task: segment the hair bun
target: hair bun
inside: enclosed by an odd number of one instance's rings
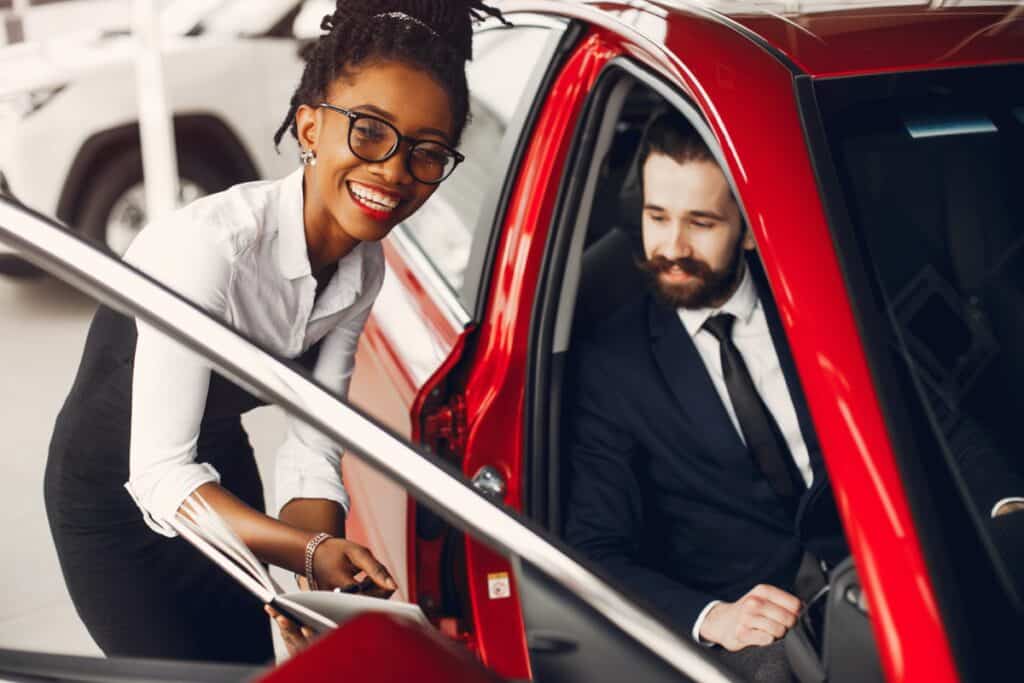
[[[320,29],[329,32],[341,24],[385,19],[400,20],[402,14],[420,23],[454,47],[463,59],[472,59],[472,22],[482,20],[490,16],[508,24],[499,9],[486,5],[483,0],[338,0],[335,12],[324,17]]]

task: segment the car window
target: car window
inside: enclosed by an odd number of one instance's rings
[[[528,108],[535,94],[529,87],[536,87],[534,76],[545,65],[542,58],[550,53],[552,41],[558,38],[560,31],[535,26],[523,25],[509,29],[503,28],[480,31],[474,36],[474,58],[467,66],[471,105],[471,119],[463,134],[461,149],[466,159],[415,216],[406,222],[403,229],[415,240],[449,287],[469,310],[474,294],[464,289],[471,252],[488,240],[493,216],[484,214],[494,196],[499,193],[506,176],[515,170],[510,168],[512,155],[506,151],[517,142],[525,122],[523,108]]]
[[[985,549],[969,559],[977,567],[992,561],[1018,616],[1024,587],[1024,558],[1019,553],[1024,525],[1024,467],[1018,427],[1024,404],[1019,386],[1024,379],[1024,213],[1020,190],[1024,177],[1020,160],[1024,151],[1024,98],[1015,86],[1024,74],[1017,66],[867,80],[842,88],[850,82],[830,84],[820,90],[827,135],[854,233],[868,265],[871,291],[855,301],[860,313],[876,323],[868,328],[879,351],[875,359],[895,369],[884,385],[903,409],[892,430],[907,437],[897,456],[923,465],[926,471],[951,474],[961,502],[942,524],[952,540],[969,533],[982,541]],[[908,476],[908,490],[917,491]]]
[[[98,642],[125,621],[129,605],[142,614],[158,615],[158,605],[132,600],[129,585],[100,589],[105,572],[123,572],[124,556],[154,553],[153,543],[164,542],[148,522],[122,486],[127,473],[125,458],[112,457],[111,444],[125,444],[131,428],[117,404],[131,401],[133,353],[121,344],[138,329],[132,318],[51,277],[0,281],[1,338],[0,372],[6,386],[24,386],[23,393],[6,392],[0,411],[5,442],[0,454],[3,489],[0,519],[7,543],[18,546],[19,561],[4,563],[0,575],[6,589],[0,597],[0,650],[100,657]],[[272,502],[278,481],[272,462],[294,431],[353,444],[372,467],[408,486],[408,492],[501,553],[518,552],[547,578],[572,576],[573,600],[590,599],[589,591],[604,591],[594,578],[542,538],[476,493],[431,456],[422,454],[306,379],[306,353],[282,366],[223,325],[135,277],[122,264],[56,227],[46,227],[0,198],[0,243],[12,226],[74,261],[74,280],[122,308],[144,311],[149,332],[172,346],[183,340],[227,374],[214,373],[208,384],[207,411],[197,446],[222,477],[255,505]],[[611,594],[605,619],[639,618],[640,631],[611,628],[634,647],[638,639],[660,644],[665,655],[642,655],[663,672],[684,665],[712,672],[705,680],[724,680],[704,664],[693,646],[682,644],[642,613]],[[410,590],[400,569],[404,559],[381,551],[373,516],[364,514],[357,528],[349,527],[349,537],[369,545],[393,571],[399,584],[398,599],[409,599]],[[243,413],[240,432],[232,426],[225,442],[223,427],[235,418],[208,412],[218,404]],[[221,593],[210,588],[213,575],[190,587],[213,605]],[[353,488],[353,520],[374,491]],[[177,641],[194,621],[163,630],[160,640]],[[272,573],[283,588],[295,585],[292,573],[276,569]],[[95,387],[95,400],[68,400],[84,387]],[[109,663],[129,669],[140,665],[118,660],[116,651]],[[163,564],[155,561],[150,569],[158,575]],[[438,606],[423,606],[431,617]],[[207,427],[219,435],[208,441]],[[162,587],[161,578],[145,589]],[[262,618],[258,601],[250,605]],[[126,574],[126,583],[141,578]],[[195,680],[205,680],[197,667]],[[242,457],[223,458],[228,451]]]

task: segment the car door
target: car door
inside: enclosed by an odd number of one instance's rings
[[[39,366],[61,358],[60,380],[74,374],[75,356],[57,353],[57,346],[78,349],[82,335],[67,314],[76,311],[85,320],[98,302],[142,321],[206,359],[221,376],[335,440],[447,521],[512,562],[527,611],[555,609],[538,621],[559,620],[577,638],[582,666],[564,670],[569,681],[619,681],[626,671],[643,672],[646,681],[732,681],[693,643],[687,642],[611,588],[557,545],[522,522],[516,514],[489,501],[440,458],[410,445],[407,441],[325,390],[297,365],[278,358],[126,264],[110,257],[64,228],[0,196],[0,240],[30,258],[37,265],[67,280],[71,288],[51,280],[20,292],[46,306],[22,306],[14,317],[23,335],[29,336],[32,323],[45,325],[54,344],[30,353],[6,354],[3,373],[24,390],[7,396],[4,414],[15,414],[15,421],[6,421],[2,462],[9,474],[21,466],[38,472],[41,462],[39,445],[20,441],[20,422],[36,426],[36,436],[47,436],[48,420],[32,413],[38,410],[29,382],[19,379],[27,373],[37,385],[47,380]],[[468,656],[451,655],[453,644],[432,631],[366,616],[353,620],[278,671],[261,671],[247,667],[95,657],[95,653],[55,654],[68,645],[49,609],[57,605],[66,617],[76,618],[65,598],[47,602],[39,592],[62,578],[43,575],[38,564],[24,561],[29,552],[47,551],[30,518],[8,519],[5,512],[5,542],[19,548],[19,562],[5,563],[4,570],[21,570],[24,581],[17,589],[26,614],[3,615],[3,645],[11,644],[19,616],[32,616],[39,638],[34,648],[25,643],[0,651],[0,676],[26,680],[247,680],[259,674],[269,681],[301,681],[347,674],[368,681],[392,680],[395,669],[417,671],[419,680],[495,681]],[[37,505],[34,487],[3,496]],[[113,620],[120,606],[110,605]]]
[[[490,314],[505,305],[492,294],[506,286],[501,279],[510,266],[508,246],[523,240],[534,220],[507,217],[550,202],[554,190],[536,177],[529,189],[516,187],[518,178],[528,169],[532,174],[549,149],[557,149],[562,130],[574,121],[551,110],[550,93],[560,94],[586,78],[578,72],[581,56],[570,57],[569,77],[556,79],[577,34],[566,21],[533,15],[511,13],[512,27],[493,22],[483,24],[474,35],[474,60],[468,65],[472,118],[464,134],[462,149],[467,159],[413,218],[397,228],[384,244],[388,273],[361,344],[351,398],[391,427],[450,459],[469,475],[506,457],[504,453],[480,460],[472,456],[473,425],[495,407],[484,396],[496,390],[494,356],[482,355],[481,349],[493,349],[502,333]],[[521,625],[515,600],[509,600],[509,567],[464,547],[437,518],[408,504],[403,493],[351,460],[344,462],[346,482],[369,503],[350,517],[350,529],[396,569],[404,595],[421,603],[450,634],[477,650],[487,663],[505,675],[523,677],[528,673]],[[466,574],[496,574],[497,598],[487,598],[487,586],[465,589],[450,576]],[[465,378],[482,365],[487,367],[470,390]],[[514,482],[504,469],[501,478]]]

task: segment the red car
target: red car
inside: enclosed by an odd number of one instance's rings
[[[579,335],[640,285],[628,267],[628,193],[623,191],[641,128],[656,107],[677,107],[713,142],[756,237],[818,433],[871,617],[881,670],[892,681],[981,680],[1009,666],[1003,624],[1020,622],[1024,584],[1012,582],[1012,558],[993,552],[975,509],[959,492],[955,469],[943,463],[943,437],[929,432],[923,392],[982,420],[987,431],[1012,444],[1018,391],[1009,378],[1023,379],[1019,337],[1024,320],[1024,268],[1018,252],[1024,233],[1020,201],[1024,87],[1024,17],[1021,6],[827,3],[770,4],[643,2],[507,2],[503,6],[516,28],[482,27],[470,73],[474,117],[463,147],[469,161],[410,224],[399,228],[387,242],[388,278],[364,339],[352,396],[357,404],[456,465],[483,490],[557,535],[561,517],[562,385]],[[506,560],[408,508],[406,518],[385,517],[401,507],[403,492],[383,490],[352,461],[345,480],[369,502],[353,514],[380,558],[408,572],[409,597],[437,610],[449,631],[504,677],[527,678],[537,672],[529,625],[517,600],[488,600],[488,576],[511,571]],[[867,680],[866,667],[850,679],[841,662],[830,665],[832,680]],[[997,256],[1006,258],[996,285],[982,285]],[[909,377],[901,377],[892,350],[914,364]]]
[[[835,570],[819,621],[809,611],[791,652],[804,680],[863,681],[989,680],[1014,676],[1024,582],[1024,559],[1012,532],[1020,512],[992,519],[965,488],[959,458],[968,443],[1020,470],[1015,426],[1024,378],[1024,215],[1018,190],[1024,185],[1024,15],[1019,6],[896,6],[773,12],[753,6],[633,1],[580,3],[537,0],[502,4],[514,27],[485,24],[478,31],[470,73],[474,118],[463,139],[467,161],[411,222],[396,229],[385,246],[389,272],[363,339],[351,399],[362,411],[429,452],[422,456],[223,330],[63,232],[50,233],[0,200],[0,239],[108,301],[162,323],[231,374],[331,433],[363,458],[345,458],[345,480],[354,502],[348,535],[369,545],[400,581],[400,598],[419,603],[445,637],[381,617],[362,616],[264,677],[269,681],[336,680],[731,680],[687,634],[672,634],[654,608],[637,607],[559,541],[564,513],[565,397],[578,342],[643,285],[629,262],[638,209],[634,161],[641,130],[654,112],[670,106],[682,112],[713,147],[754,234],[824,454],[853,560]],[[182,676],[153,663],[97,663],[0,651],[0,674],[85,680],[85,676]],[[198,667],[187,671],[192,680],[232,679],[254,672]]]

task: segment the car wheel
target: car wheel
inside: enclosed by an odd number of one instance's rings
[[[116,255],[122,255],[147,221],[141,150],[134,148],[120,153],[100,169],[93,177],[92,185],[85,190],[84,199],[75,224],[83,234],[96,240]],[[181,206],[200,197],[227,188],[234,181],[227,174],[197,155],[186,152],[179,154],[179,193],[177,204]]]

